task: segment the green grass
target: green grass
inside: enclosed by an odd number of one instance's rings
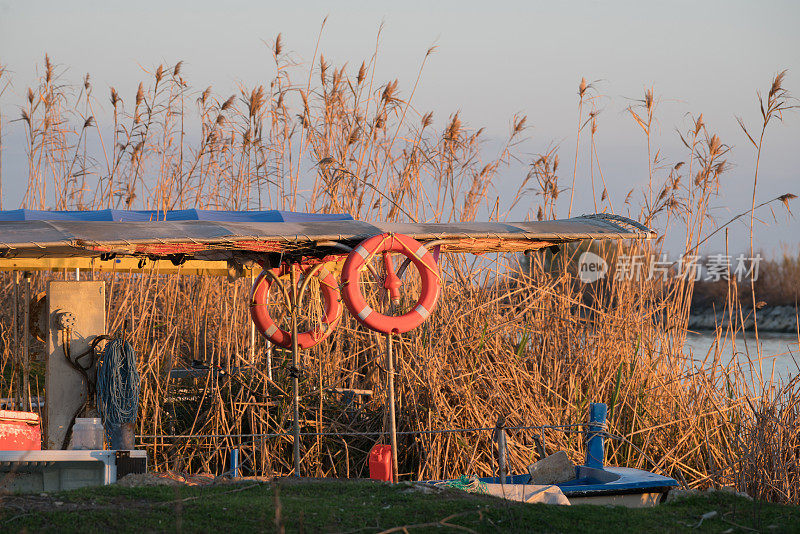
[[[547,505],[512,503],[489,497],[467,494],[453,489],[426,495],[409,484],[390,485],[366,481],[313,480],[300,482],[287,480],[279,483],[278,500],[271,484],[244,481],[240,483],[197,487],[156,487],[126,488],[114,486],[79,490],[48,495],[18,495],[4,498],[0,505],[0,532],[104,532],[110,530],[124,532],[275,532],[276,501],[280,503],[283,524],[288,532],[376,532],[394,527],[409,526],[409,532],[456,532],[456,527],[442,525],[410,526],[435,523],[455,514],[449,523],[479,532],[612,532],[616,534],[636,532],[774,532],[800,532],[800,508],[752,501],[730,494],[719,492],[697,495],[652,509],[637,510],[602,506],[563,507]],[[716,516],[705,520],[696,528],[702,515],[716,511]]]

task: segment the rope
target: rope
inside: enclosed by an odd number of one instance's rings
[[[98,363],[97,376],[97,395],[106,433],[110,436],[112,432],[122,424],[135,422],[138,411],[140,384],[140,378],[136,366],[136,355],[130,343],[119,339],[112,339],[107,344],[101,358]]]
[[[481,481],[476,477],[469,477],[465,475],[461,475],[458,479],[439,482],[432,484],[437,487],[450,487],[462,490],[470,493],[487,494],[487,488],[486,483]]]

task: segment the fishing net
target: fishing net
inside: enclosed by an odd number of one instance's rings
[[[438,487],[450,487],[462,490],[470,493],[487,494],[487,487],[485,482],[481,481],[476,477],[469,477],[465,475],[461,475],[458,479],[439,482],[435,484]]]

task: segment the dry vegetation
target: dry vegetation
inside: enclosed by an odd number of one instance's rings
[[[46,59],[39,86],[30,89],[14,127],[25,129],[29,163],[24,207],[42,209],[150,208],[281,209],[331,213],[346,212],[361,220],[432,221],[504,220],[512,206],[528,201],[533,218],[555,219],[561,190],[558,147],[533,159],[514,199],[501,206],[492,193],[525,130],[525,117],[514,117],[504,148],[490,155],[482,145],[483,131],[467,127],[458,113],[439,122],[411,105],[417,81],[405,92],[396,81],[375,80],[375,55],[356,69],[332,66],[318,53],[311,69],[295,64],[278,37],[272,48],[276,75],[269,85],[243,89],[232,97],[190,87],[179,64],[157,67],[136,91],[98,95],[88,75],[78,87],[66,85],[53,61]],[[402,337],[397,350],[398,426],[401,431],[489,427],[502,415],[509,425],[575,424],[584,421],[589,401],[608,402],[611,433],[622,438],[611,441],[608,462],[662,471],[693,487],[732,485],[767,500],[800,503],[800,429],[800,388],[796,380],[779,384],[721,357],[723,344],[735,342],[735,326],[717,332],[718,346],[698,362],[682,352],[694,284],[676,279],[609,280],[589,286],[577,283],[565,250],[560,257],[537,252],[521,263],[515,255],[446,256],[441,264],[445,283],[438,310],[424,326]],[[138,433],[148,449],[154,469],[224,471],[229,448],[241,447],[246,472],[269,475],[291,472],[291,439],[249,435],[291,431],[289,356],[276,350],[269,379],[264,340],[258,339],[254,362],[249,359],[248,281],[152,274],[95,275],[108,280],[108,332],[120,332],[126,319],[132,319],[131,338],[140,357],[142,396]],[[609,199],[594,143],[598,130],[597,89],[582,80],[579,91],[579,129],[592,161],[590,176],[571,176],[573,184],[591,182],[597,211],[631,213],[645,224],[686,233],[685,251],[692,253],[715,228],[708,209],[727,167],[728,148],[698,114],[682,137],[687,147],[681,162],[664,162],[650,134],[659,99],[652,88],[628,111],[644,135],[651,186],[624,199]],[[383,340],[346,318],[329,341],[303,354],[301,416],[303,432],[379,432],[385,429]],[[400,473],[422,479],[491,472],[495,466],[489,432],[400,436]],[[318,476],[366,476],[365,455],[378,436],[315,436],[302,441],[304,474]],[[12,329],[12,276],[2,276],[4,306],[1,327],[4,392],[19,393],[19,346]],[[511,466],[518,470],[537,457],[533,431],[511,431]],[[577,460],[584,448],[579,434],[546,429],[541,434],[548,450],[565,449]],[[188,366],[193,358],[231,372],[197,379],[169,379],[169,369]],[[661,240],[642,244],[595,244],[604,253],[660,253]],[[339,387],[374,390],[366,402],[349,404],[328,388]],[[790,102],[778,78],[768,94],[771,103],[784,106]],[[735,317],[743,314],[738,299],[727,298],[728,312]],[[59,273],[33,275],[36,289]],[[101,105],[114,124],[96,125]],[[211,437],[174,438],[173,434]]]

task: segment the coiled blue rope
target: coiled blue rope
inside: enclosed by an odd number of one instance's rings
[[[112,339],[106,345],[102,356],[98,363],[97,372],[97,392],[98,402],[107,436],[111,435],[122,424],[135,422],[138,410],[140,387],[140,377],[136,367],[136,354],[129,342],[118,339]]]

